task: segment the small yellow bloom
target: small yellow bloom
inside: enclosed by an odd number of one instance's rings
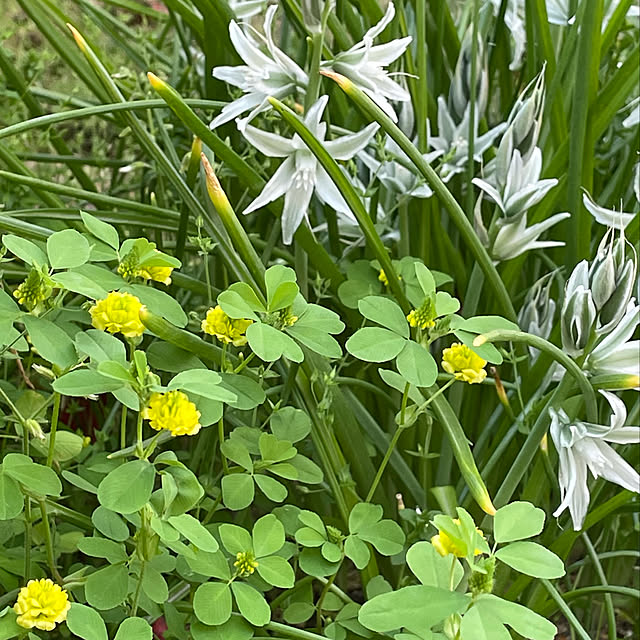
[[[145,329],[139,317],[139,312],[142,307],[140,300],[135,296],[129,293],[111,292],[106,298],[97,302],[90,310],[93,327],[114,334],[118,332],[129,338],[142,335]]]
[[[41,579],[39,580],[30,580],[25,587],[21,588],[16,602],[13,608],[18,616],[16,621],[21,627],[29,629],[36,628],[45,631],[52,631],[56,625],[65,621],[70,607],[66,591],[49,579]]]
[[[463,557],[466,555],[463,549],[443,531],[441,531],[430,539],[432,544],[441,556],[446,556],[451,554],[457,557]],[[474,551],[474,555],[479,555],[483,552],[476,548]],[[483,532],[480,529],[476,527],[476,531],[484,538]],[[454,519],[453,521],[456,525],[460,525],[460,519]]]
[[[218,340],[227,344],[231,343],[235,346],[241,346],[247,343],[247,339],[245,333],[252,320],[230,318],[219,305],[214,308],[210,308],[207,312],[206,316],[201,325],[202,331],[210,335],[214,335]]]
[[[149,266],[145,267],[140,267],[135,274],[145,279],[159,282],[167,285],[171,284],[171,275],[174,267],[164,266]]]
[[[384,286],[388,286],[389,284],[388,279],[383,269],[379,270],[378,280],[384,284]]]
[[[248,552],[238,552],[236,555],[236,560],[233,565],[237,568],[238,575],[242,577],[247,577],[253,574],[259,565],[255,558],[255,555],[250,551]]]
[[[424,330],[435,326],[436,313],[434,303],[432,297],[427,297],[421,305],[417,309],[413,309],[407,316],[407,320],[410,326],[417,327]]]
[[[176,390],[163,393],[153,393],[149,401],[149,405],[144,412],[143,417],[149,421],[152,428],[159,431],[163,429],[170,431],[173,436],[194,435],[198,433],[201,427],[199,420],[201,415],[194,403],[190,401],[185,393]]]
[[[51,280],[47,275],[34,268],[30,272],[25,280],[14,290],[13,295],[18,301],[22,305],[30,311],[49,298],[52,292]]]
[[[458,343],[454,343],[451,347],[443,350],[442,366],[445,371],[454,375],[456,379],[470,383],[470,384],[482,382],[486,377],[486,371],[484,368],[487,362],[465,345]]]

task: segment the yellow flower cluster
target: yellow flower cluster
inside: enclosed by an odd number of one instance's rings
[[[207,312],[205,319],[201,322],[202,331],[210,335],[214,335],[218,340],[227,344],[231,343],[235,346],[241,346],[247,343],[247,339],[245,334],[247,328],[252,324],[252,320],[238,319],[230,318],[219,305],[214,308],[210,308]]]
[[[146,330],[139,317],[139,312],[142,307],[140,300],[132,294],[113,291],[105,299],[98,301],[90,310],[93,327],[114,334],[119,332],[128,338],[140,336]]]
[[[410,326],[414,327],[418,327],[422,329],[432,328],[435,324],[435,319],[436,315],[434,306],[431,299],[428,297],[420,307],[411,311],[407,316],[407,320]]]
[[[41,579],[39,580],[30,580],[25,587],[21,588],[16,602],[13,608],[18,617],[16,621],[21,627],[29,629],[36,628],[45,631],[52,631],[56,625],[65,621],[70,605],[66,591],[49,579]]]
[[[148,406],[144,411],[143,417],[150,421],[150,426],[157,431],[164,429],[170,431],[172,436],[193,435],[197,434],[202,426],[199,422],[201,414],[197,409],[195,404],[189,400],[186,394],[177,390],[164,393],[152,393]]]
[[[242,577],[247,577],[253,574],[259,564],[256,560],[254,554],[251,552],[238,552],[236,555],[236,560],[233,565],[237,568],[238,575]]]
[[[466,555],[463,548],[443,531],[441,531],[430,539],[432,544],[441,556],[454,555],[457,557],[463,557]],[[476,548],[474,551],[474,555],[479,555],[483,552]],[[483,537],[485,536],[480,529],[476,527],[476,531]],[[453,521],[456,525],[460,525],[460,519],[454,519]]]
[[[34,309],[40,304],[50,297],[52,290],[51,282],[47,275],[36,269],[32,269],[26,279],[14,290],[13,295],[18,301],[22,305],[30,311]]]
[[[381,268],[378,275],[378,280],[383,283],[384,287],[389,285],[388,279],[383,269]]]
[[[450,348],[444,349],[443,353],[442,366],[445,371],[453,375],[458,380],[464,381],[470,384],[482,382],[487,376],[485,368],[487,362],[465,345],[458,343],[453,343]]]
[[[136,275],[147,280],[152,280],[167,285],[171,284],[171,278],[173,267],[163,266],[143,266],[136,270]]]

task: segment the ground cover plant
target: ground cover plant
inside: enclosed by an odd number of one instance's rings
[[[480,640],[635,637],[638,633],[638,471],[640,360],[637,252],[640,202],[639,7],[631,0],[396,0],[279,0],[4,0],[0,67],[0,639],[201,640],[299,639]]]

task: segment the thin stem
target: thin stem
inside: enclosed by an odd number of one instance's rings
[[[252,352],[245,358],[242,361],[234,370],[233,373],[237,374],[238,373],[244,369],[252,360],[255,356],[256,355]]]
[[[546,579],[542,579],[541,582],[551,597],[556,603],[563,614],[582,640],[590,640],[590,636],[582,626],[568,605],[563,599],[561,594],[557,590],[550,581]]]
[[[319,632],[322,632],[322,606],[325,598],[329,590],[333,584],[337,575],[337,570],[327,581],[324,586],[318,600],[316,608],[317,608],[317,612],[316,625]]]
[[[583,540],[601,581],[603,586],[608,587],[609,585],[601,563],[597,553],[586,531],[583,531],[582,536]],[[616,618],[613,601],[612,597],[610,593],[605,593],[604,597],[608,623],[608,630],[609,640],[616,640],[617,636],[616,627]]]
[[[140,571],[136,588],[133,601],[131,607],[131,617],[135,617],[137,612],[139,599],[140,597],[144,575],[146,564],[146,560],[141,561]]]
[[[48,564],[52,574],[58,583],[62,583],[63,579],[59,573],[55,561],[55,557],[50,526],[47,511],[45,500],[40,500],[38,501],[40,509],[44,534],[44,538]]]
[[[222,416],[218,422],[218,433],[220,453],[223,469],[225,475],[229,473],[228,461],[223,453],[222,446],[225,440],[224,419]]]
[[[52,467],[54,455],[56,436],[61,402],[61,395],[54,391],[54,397],[49,438],[48,454],[46,464],[48,467]]]
[[[122,405],[121,419],[120,426],[120,448],[122,449],[126,448],[127,444],[126,435],[126,431],[127,415],[128,409],[126,405]]]
[[[136,433],[136,454],[139,458],[143,458],[144,454],[143,431],[143,415],[141,411],[137,414]]]

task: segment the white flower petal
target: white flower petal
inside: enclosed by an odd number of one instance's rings
[[[258,209],[275,200],[287,192],[295,173],[295,160],[294,156],[289,156],[280,166],[276,171],[272,177],[266,184],[261,193],[243,212],[245,215]]]
[[[286,192],[282,218],[281,219],[283,238],[284,244],[291,244],[293,236],[307,214],[307,210],[313,193],[314,185],[313,181],[305,178],[296,173]]]
[[[377,131],[380,126],[376,123],[371,123],[359,132],[354,133],[342,136],[332,141],[326,141],[324,145],[327,150],[335,160],[347,160],[352,158],[367,146]]]
[[[229,24],[229,33],[232,43],[238,54],[249,67],[260,69],[272,64],[269,58],[257,47],[255,42],[246,35],[233,19]]]
[[[260,94],[253,93],[244,95],[230,103],[223,108],[219,115],[215,117],[209,126],[212,130],[234,119],[241,114],[259,105],[263,102],[263,98]]]
[[[637,214],[631,213],[620,212],[602,207],[593,202],[586,192],[583,195],[583,203],[585,207],[591,214],[598,223],[617,229],[625,229]]]
[[[332,208],[336,211],[344,213],[351,216],[355,220],[345,200],[328,174],[322,167],[318,167],[316,174],[316,195],[322,202]]]
[[[244,136],[249,142],[253,146],[266,156],[273,157],[284,157],[292,154],[295,150],[291,140],[270,132],[263,131],[257,128],[247,124],[241,130]]]

